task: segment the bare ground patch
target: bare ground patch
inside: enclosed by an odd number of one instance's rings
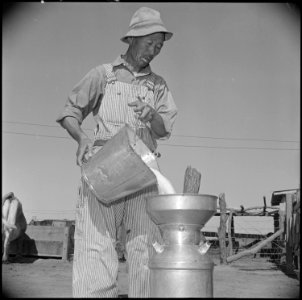
[[[300,291],[300,283],[298,279],[290,278],[277,268],[274,264],[269,262],[264,258],[254,258],[246,257],[227,265],[220,265],[218,261],[214,260],[216,264],[214,268],[213,282],[214,288],[214,297],[221,298],[298,298]],[[24,258],[16,263],[2,264],[2,286],[4,294],[10,297],[56,298],[61,297],[72,297],[71,285],[72,275],[72,262],[66,262],[55,259],[42,259]],[[128,289],[128,277],[126,271],[126,263],[120,263],[119,276],[118,278],[120,295],[127,295]]]

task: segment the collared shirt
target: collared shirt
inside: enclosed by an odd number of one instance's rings
[[[106,79],[106,73],[102,64],[89,71],[79,83],[75,85],[68,97],[64,109],[56,120],[59,124],[64,118],[68,116],[76,118],[81,125],[83,121],[91,112],[95,115],[97,114],[105,91]],[[112,63],[114,73],[118,81],[119,81],[131,84],[141,85],[152,76],[154,79],[154,97],[155,109],[160,115],[162,117],[167,134],[163,139],[168,138],[171,134],[172,129],[177,113],[177,107],[164,79],[152,71],[149,65],[138,73],[131,72],[127,66],[127,62],[120,56]]]

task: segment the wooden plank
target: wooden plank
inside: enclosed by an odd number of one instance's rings
[[[183,193],[194,193],[198,194],[200,186],[201,176],[201,175],[196,169],[191,167],[192,166],[188,166],[185,172],[184,185],[183,189]]]
[[[61,257],[62,257],[63,242],[53,241],[39,241],[28,239],[24,240],[22,249],[21,250],[21,255],[40,256]],[[14,241],[10,243],[9,254],[17,254],[18,252],[18,246],[16,241]]]
[[[55,220],[52,222],[52,226],[59,227],[63,227],[67,226],[67,221],[63,220]]]
[[[28,225],[26,232],[27,235],[31,238],[35,240],[46,241],[63,241],[63,240],[65,236],[65,227],[46,226],[42,226]]]
[[[258,251],[266,245],[271,242],[276,238],[282,234],[283,230],[283,228],[282,228],[269,237],[263,241],[260,242],[251,249],[246,250],[242,251],[237,254],[227,257],[226,261],[229,263],[239,259],[245,256],[257,253]]]
[[[196,169],[191,167],[192,166],[188,166],[185,172],[184,182],[183,193],[189,193],[198,194],[200,186],[201,177],[201,173],[199,173]],[[205,242],[206,240],[202,232],[200,230],[200,235],[201,241]]]
[[[36,254],[34,255],[41,256],[61,257],[62,257],[63,248],[63,244],[62,242],[52,241],[35,241],[35,245],[36,249],[35,248]]]
[[[28,225],[24,238],[23,246],[21,250],[21,254],[25,255],[38,256],[61,257],[64,261],[68,259],[68,255],[71,245],[72,239],[70,236],[70,226],[62,227],[48,226],[44,226]],[[16,254],[18,249],[17,241],[13,241],[10,245],[9,254]]]

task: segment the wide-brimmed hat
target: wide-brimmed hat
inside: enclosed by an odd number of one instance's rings
[[[3,197],[4,200],[12,198],[14,198],[14,193],[12,192],[8,192],[10,193],[5,194]]]
[[[134,37],[143,36],[158,32],[163,32],[165,37],[165,41],[170,39],[174,33],[168,31],[165,27],[160,17],[160,13],[153,9],[146,7],[141,7],[134,13],[130,21],[129,30],[125,36],[121,38],[121,41],[128,43],[128,37]]]

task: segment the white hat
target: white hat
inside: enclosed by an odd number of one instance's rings
[[[135,37],[148,35],[153,33],[160,32],[164,33],[165,40],[169,40],[172,37],[173,33],[169,32],[165,27],[160,17],[160,13],[153,9],[145,7],[140,7],[134,14],[131,19],[128,32],[125,36],[121,38],[121,41],[128,43],[128,37]]]

